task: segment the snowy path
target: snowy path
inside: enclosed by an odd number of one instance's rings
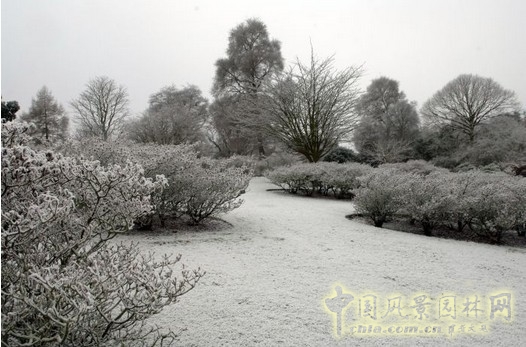
[[[517,346],[526,344],[526,250],[439,239],[375,228],[345,218],[353,209],[349,201],[307,198],[266,190],[274,187],[263,178],[255,178],[251,183],[242,207],[224,216],[224,220],[232,224],[219,229],[157,235],[133,234],[129,238],[158,253],[181,253],[185,264],[191,269],[199,266],[208,272],[196,288],[154,318],[157,324],[175,329],[186,328],[180,335],[180,346],[327,346],[331,345],[390,346],[482,345],[493,346]],[[325,296],[334,296],[334,283],[339,283],[355,296],[343,320],[346,329],[360,325],[382,329],[382,333],[374,337],[362,332],[336,339],[333,333],[333,316],[324,310],[322,302]],[[512,292],[512,323],[504,322],[505,309],[490,321],[489,295]],[[376,294],[377,300],[377,321],[358,315],[358,302],[365,294]],[[439,299],[447,295],[457,295],[457,319],[439,316]],[[441,326],[442,332],[409,336],[386,330],[417,324],[421,328],[428,326]],[[476,295],[481,300],[479,318],[465,318],[461,300]],[[403,314],[412,314],[405,320],[395,316],[396,310],[382,320],[388,300],[401,295]],[[413,298],[422,294],[427,295],[429,317],[420,322],[416,317]],[[462,318],[479,332],[485,324],[490,330],[487,334],[467,332],[459,332]],[[448,337],[446,330],[455,323],[454,337]]]

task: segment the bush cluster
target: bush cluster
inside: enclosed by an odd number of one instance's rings
[[[446,227],[454,231],[479,236],[496,243],[500,242],[504,232],[515,228],[523,232],[526,227],[526,180],[519,176],[513,176],[499,171],[471,169],[465,172],[451,172],[446,169],[437,167],[428,162],[420,160],[415,160],[404,163],[384,164],[377,168],[355,163],[339,164],[330,162],[304,163],[280,167],[266,174],[272,183],[290,193],[311,196],[315,194],[327,195],[331,194],[339,198],[354,198],[356,213],[369,217],[377,227],[382,227],[384,223],[398,216],[406,217],[413,223],[418,223],[426,235],[431,236],[436,227]]]
[[[358,177],[360,185],[356,192],[354,200],[356,211],[371,218],[375,226],[380,227],[397,213],[399,212],[403,199],[404,190],[406,189],[407,181],[411,174],[405,174],[393,169],[374,169],[365,175]]]
[[[365,158],[362,156],[354,152],[352,149],[344,147],[338,146],[327,154],[323,159],[324,161],[331,162],[343,163],[350,162],[359,162],[359,163],[363,162]]]
[[[136,245],[119,244],[107,242],[118,234],[129,230],[135,220],[151,213],[153,208],[150,197],[153,192],[162,190],[167,183],[165,177],[147,178],[141,166],[131,162],[102,166],[99,162],[65,156],[49,151],[37,151],[27,146],[29,139],[25,134],[29,128],[26,124],[8,122],[2,125],[2,166],[1,177],[2,231],[1,236],[2,258],[2,345],[9,346],[59,345],[76,346],[98,346],[121,345],[131,346],[163,344],[176,336],[146,324],[145,320],[193,288],[203,274],[200,270],[192,271],[182,269],[177,276],[174,266],[181,257],[156,259],[151,255],[142,255]]]
[[[445,172],[441,170],[421,171],[403,170],[391,167],[381,167],[360,178],[361,186],[358,190],[354,201],[357,211],[368,215],[377,226],[381,227],[383,223],[397,214],[406,215],[413,221],[418,222],[426,235],[431,235],[434,228],[441,225],[462,233],[468,230],[493,242],[500,242],[504,232],[518,228],[523,228],[526,222],[526,180],[503,173],[496,173],[473,170],[468,172],[459,173]]]
[[[352,198],[354,195],[354,191],[358,188],[360,183],[357,178],[369,172],[372,168],[366,165],[354,163],[341,164],[330,162],[319,162],[317,163],[302,163],[278,168],[266,174],[268,179],[273,183],[288,192],[294,194],[298,193],[311,196],[315,193],[325,195],[331,194],[339,198]]]
[[[290,153],[286,151],[275,151],[265,158],[256,161],[254,168],[254,175],[259,177],[264,176],[269,172],[279,167],[297,164],[302,162],[302,156],[294,153]]]
[[[147,229],[152,227],[155,215],[162,227],[167,219],[187,216],[191,224],[197,224],[210,217],[233,210],[241,205],[242,201],[239,197],[246,189],[252,176],[254,162],[248,157],[236,156],[226,159],[213,159],[200,156],[193,145],[168,145],[121,143],[117,142],[111,143],[100,141],[92,140],[69,145],[69,151],[74,151],[81,155],[98,160],[106,164],[121,164],[126,161],[130,161],[140,164],[144,169],[144,176],[154,178],[159,175],[163,175],[167,181],[167,185],[162,189],[155,190],[152,194],[152,201],[155,211],[150,215],[142,218],[137,221],[141,228]]]

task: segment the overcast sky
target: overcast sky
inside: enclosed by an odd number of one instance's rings
[[[197,85],[209,99],[217,59],[225,56],[230,30],[247,19],[255,16],[265,23],[271,37],[282,41],[282,53],[288,65],[298,57],[304,61],[309,58],[311,41],[317,55],[324,58],[333,55],[338,68],[364,64],[365,74],[360,83],[364,89],[374,78],[385,76],[398,80],[407,97],[420,105],[448,82],[464,72],[493,78],[505,88],[515,91],[521,104],[526,107],[526,0],[364,0],[360,1],[342,0],[262,0],[258,1],[240,0],[19,0],[1,0],[1,92],[4,101],[18,100],[23,111],[27,110],[34,95],[45,84],[69,112],[69,102],[80,94],[91,77],[107,75],[127,88],[130,98],[130,108],[134,116],[145,110],[149,96],[167,85],[185,86],[189,84]]]

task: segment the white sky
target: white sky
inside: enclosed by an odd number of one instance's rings
[[[89,79],[99,75],[107,75],[126,87],[130,96],[130,109],[135,116],[146,109],[149,96],[164,86],[174,84],[179,87],[195,83],[209,99],[217,59],[225,56],[230,30],[250,17],[257,17],[266,24],[271,37],[282,41],[282,53],[288,64],[298,57],[304,61],[310,55],[310,40],[319,58],[334,55],[337,68],[364,64],[365,74],[361,83],[364,89],[375,77],[386,76],[397,80],[409,99],[417,101],[419,106],[448,82],[462,73],[471,73],[493,78],[505,88],[515,91],[521,104],[526,107],[526,1],[522,0],[360,0],[328,0],[324,1],[276,0],[185,0],[1,0],[1,92],[4,101],[18,100],[23,111],[27,110],[32,98],[43,85],[47,85],[57,99],[69,110],[69,102],[80,94]]]

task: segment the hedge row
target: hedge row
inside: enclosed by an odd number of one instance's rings
[[[385,164],[377,168],[355,163],[340,164],[324,162],[296,164],[279,168],[266,174],[270,181],[290,193],[311,196],[316,194],[333,195],[339,198],[353,198],[357,212],[371,218],[374,224],[380,228],[386,221],[398,215],[406,216],[414,223],[419,223],[426,235],[431,235],[436,227],[446,227],[456,231],[478,235],[494,242],[500,242],[504,232],[512,229],[523,230],[526,226],[526,179],[500,172],[473,171],[454,173],[424,161],[410,161],[405,163]]]
[[[407,215],[414,221],[419,223],[426,235],[432,235],[433,229],[439,226],[445,226],[458,232],[469,230],[494,242],[500,242],[504,232],[517,228],[522,229],[526,224],[526,179],[501,173],[491,173],[479,171],[471,171],[463,173],[456,173],[437,171],[425,175],[404,171],[396,168],[380,167],[359,178],[360,184],[354,201],[357,211],[370,217],[376,226],[380,227],[390,218],[397,214]]]
[[[357,178],[364,175],[373,169],[369,166],[355,163],[341,164],[329,162],[321,162],[317,163],[302,163],[278,168],[270,172],[265,176],[273,183],[288,192],[294,194],[303,194],[309,196],[314,194],[333,195],[339,198],[353,198],[355,190],[359,187],[360,183]]]

